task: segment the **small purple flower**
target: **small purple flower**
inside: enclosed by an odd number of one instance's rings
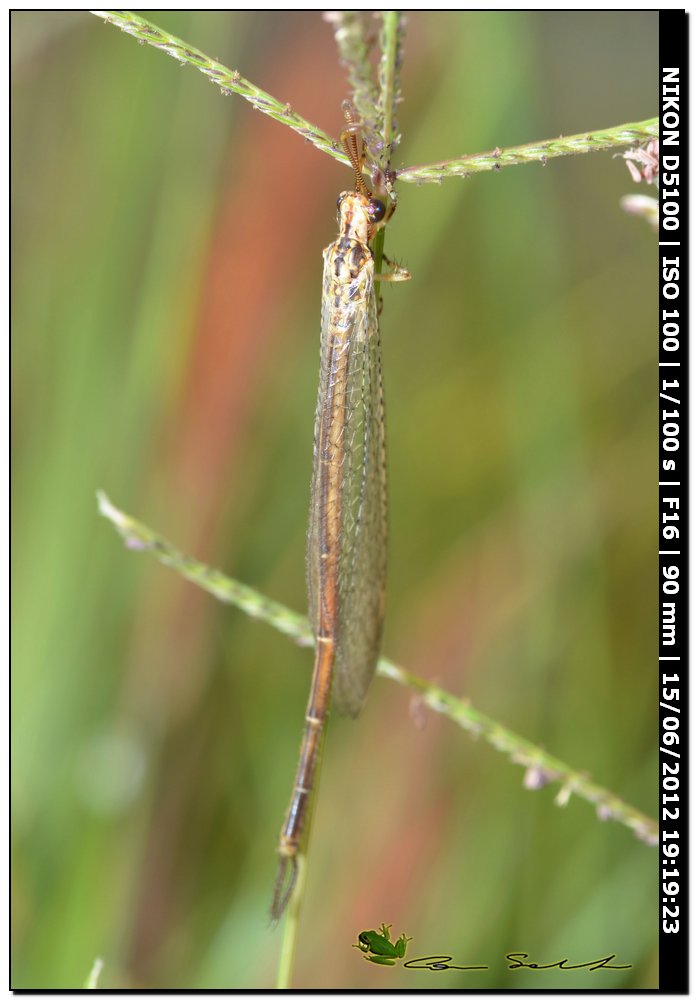
[[[151,548],[151,544],[148,543],[139,538],[132,536],[125,537],[125,545],[127,549],[138,551],[143,551]]]
[[[658,140],[651,140],[646,147],[638,147],[628,150],[622,154],[633,180],[638,184],[643,180],[648,184],[657,183],[659,168],[659,145]]]

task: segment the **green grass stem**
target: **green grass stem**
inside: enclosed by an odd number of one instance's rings
[[[164,51],[181,63],[192,65],[203,73],[226,94],[237,93],[259,110],[292,129],[317,148],[345,165],[350,164],[339,142],[297,113],[287,104],[280,101],[240,75],[238,71],[229,69],[192,46],[132,12],[95,10],[91,12],[143,42]],[[439,183],[450,177],[463,177],[512,165],[533,162],[543,163],[555,157],[592,152],[650,141],[659,136],[659,119],[653,118],[640,122],[625,124],[594,131],[475,154],[429,164],[410,166],[397,170],[397,179],[409,183]],[[397,78],[399,43],[401,27],[395,12],[387,12],[384,16],[384,38],[386,42],[380,69],[380,78],[385,87],[383,99],[385,148],[393,140],[394,108],[397,95]]]
[[[617,821],[632,830],[638,839],[651,846],[658,842],[658,827],[655,821],[591,779],[588,775],[567,764],[476,709],[467,701],[381,657],[377,669],[377,674],[412,690],[426,707],[446,717],[476,738],[481,738],[511,762],[526,769],[525,787],[532,791],[549,784],[559,784],[556,803],[565,806],[572,794],[594,805],[599,819]],[[115,507],[104,492],[98,492],[99,512],[115,526],[129,548],[151,552],[162,562],[224,603],[231,604],[251,617],[270,625],[291,638],[300,646],[313,646],[313,636],[307,619],[241,583],[181,552],[154,531]]]

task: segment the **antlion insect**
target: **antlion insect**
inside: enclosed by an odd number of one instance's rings
[[[360,712],[378,660],[383,626],[387,530],[387,498],[384,407],[376,280],[407,280],[411,275],[401,267],[386,275],[377,275],[369,243],[394,212],[395,198],[388,197],[388,206],[369,191],[362,173],[363,148],[360,127],[348,102],[342,104],[348,125],[340,137],[355,172],[356,191],[343,192],[338,200],[340,230],[338,239],[323,250],[324,262],[319,389],[316,413],[307,556],[309,615],[315,638],[315,661],[296,778],[278,847],[280,862],[271,910],[272,919],[280,919],[296,883],[298,854],[306,825],[332,689],[336,709],[354,717]]]

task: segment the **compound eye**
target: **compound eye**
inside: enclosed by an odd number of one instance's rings
[[[339,212],[339,210],[347,194],[347,192],[343,192],[338,196],[336,204]]]
[[[369,200],[368,211],[369,216],[374,223],[382,221],[386,213],[386,206],[381,200],[374,198]]]

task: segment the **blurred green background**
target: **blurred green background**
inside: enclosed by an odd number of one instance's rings
[[[13,987],[79,989],[97,955],[104,957],[103,988],[259,988],[272,986],[281,934],[267,923],[277,839],[294,774],[311,668],[311,653],[187,585],[146,555],[128,552],[96,510],[96,488],[188,551],[299,611],[305,610],[304,552],[318,355],[322,248],[335,237],[335,196],[351,184],[348,171],[235,96],[224,97],[200,75],[85,13],[12,14],[13,329]],[[656,239],[647,224],[620,211],[619,197],[637,191],[622,161],[607,151],[422,187],[402,184],[386,252],[412,270],[413,281],[386,290],[382,326],[389,432],[391,543],[385,653],[568,761],[652,816],[656,810]],[[556,807],[556,786],[526,792],[522,770],[440,717],[417,709],[406,691],[377,678],[359,721],[332,720],[323,771],[295,979],[301,988],[649,988],[657,985],[657,855],[619,824],[601,823],[583,800]],[[410,165],[643,119],[656,114],[658,33],[656,13],[509,13],[410,13],[396,165]],[[335,135],[346,87],[329,28],[317,14],[157,12],[150,19],[241,73]],[[414,938],[407,956],[447,953],[459,964],[491,966],[487,973],[429,973],[371,966],[351,947],[360,931],[385,921]],[[586,962],[615,952],[624,972],[508,972],[504,954],[528,951],[532,960]]]

